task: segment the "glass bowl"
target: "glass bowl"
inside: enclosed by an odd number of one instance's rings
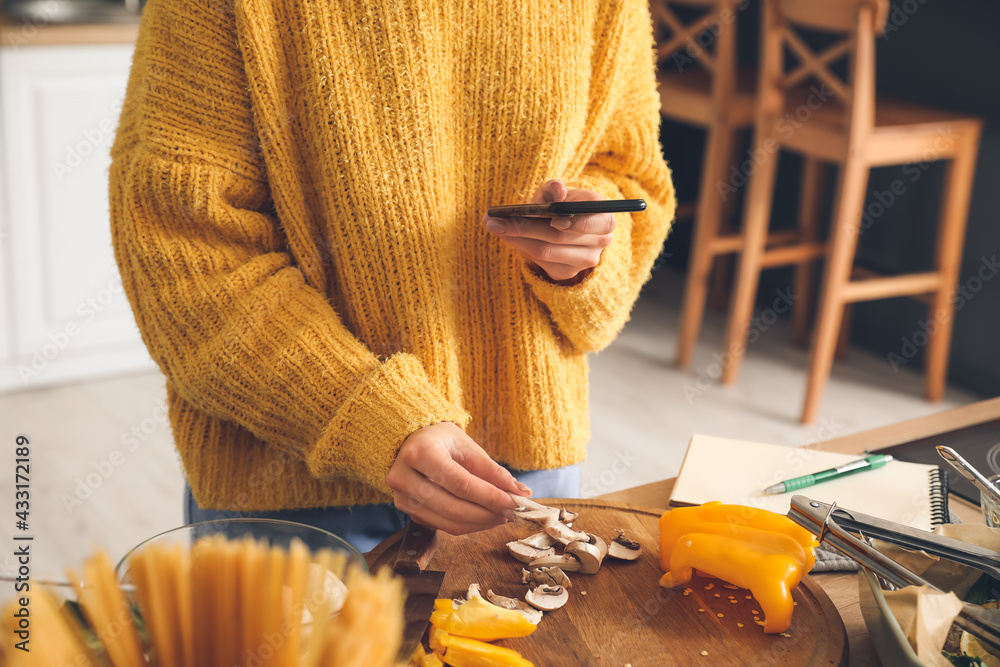
[[[996,528],[1000,526],[1000,504],[990,495],[980,490],[980,503],[984,520],[987,526]],[[1000,484],[1000,475],[992,475],[987,479],[995,485]]]
[[[366,561],[360,552],[345,540],[332,533],[310,526],[293,522],[270,519],[236,518],[207,521],[182,526],[158,534],[138,544],[122,557],[115,570],[120,584],[132,584],[128,566],[129,558],[153,544],[162,545],[180,544],[189,549],[199,540],[212,535],[222,535],[228,539],[240,539],[249,536],[257,540],[264,540],[268,545],[288,548],[293,539],[298,539],[313,553],[325,548],[346,557],[345,568],[358,567],[365,573],[369,572]]]

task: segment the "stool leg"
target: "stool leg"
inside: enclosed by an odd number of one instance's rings
[[[823,164],[815,158],[806,156],[804,160],[799,216],[800,241],[806,243],[816,241],[822,202],[825,171]],[[797,299],[792,310],[792,320],[793,343],[801,348],[808,345],[810,320],[812,313],[816,272],[816,261],[797,264],[794,270],[793,292]]]
[[[712,308],[719,311],[725,311],[730,297],[730,289],[735,261],[735,254],[717,255],[712,269],[708,300]],[[720,233],[733,226],[729,224],[734,219],[739,196],[731,192],[724,202],[721,215]],[[727,161],[727,165],[737,165],[739,161],[739,154],[742,143],[742,130],[733,129],[729,147],[730,151]]]
[[[747,344],[747,334],[750,323],[761,270],[762,256],[766,245],[779,152],[768,153],[763,147],[775,145],[771,134],[760,132],[755,139],[755,155],[763,154],[767,155],[750,179],[748,196],[744,208],[742,236],[742,246],[738,261],[728,319],[723,355],[725,360],[722,378],[723,383],[730,384],[736,381]],[[774,127],[770,124],[758,123],[758,127]]]
[[[837,361],[844,360],[847,356],[850,343],[850,338],[852,319],[854,307],[854,303],[848,303],[844,305],[835,349],[834,358]]]
[[[959,147],[954,158],[948,162],[945,173],[936,251],[935,268],[941,273],[941,285],[931,300],[928,316],[929,321],[937,324],[930,337],[926,356],[925,393],[928,400],[939,400],[944,392],[949,351],[954,319],[954,302],[950,299],[956,289],[962,256],[962,252],[978,148],[978,132],[969,131]]]
[[[860,160],[848,158],[842,166],[839,182],[823,283],[812,342],[806,392],[801,421],[808,424],[816,419],[823,388],[830,374],[844,308],[843,289],[849,280],[857,242],[860,220],[868,178],[868,166]]]
[[[690,363],[701,327],[707,293],[708,278],[714,256],[712,246],[713,242],[718,235],[723,201],[717,183],[724,182],[726,166],[731,150],[730,145],[733,140],[734,131],[726,125],[717,125],[709,129],[705,159],[700,185],[691,252],[689,260],[678,338],[677,365],[684,368]]]

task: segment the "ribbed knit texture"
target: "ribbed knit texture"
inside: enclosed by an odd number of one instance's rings
[[[198,504],[212,509],[267,510],[388,501],[386,474],[407,434],[431,423],[455,421],[498,460],[520,469],[550,468],[582,461],[589,436],[586,353],[602,349],[620,331],[668,231],[674,208],[673,187],[658,144],[659,104],[653,70],[651,24],[645,0],[528,1],[412,0],[401,2],[274,0],[150,0],[145,10],[111,167],[112,229],[117,260],[145,343],[166,376],[175,439]],[[558,286],[538,276],[516,252],[482,228],[481,218],[488,205],[521,202],[542,182],[555,176],[613,197],[645,198],[646,213],[619,216],[615,239],[592,274],[575,287]]]

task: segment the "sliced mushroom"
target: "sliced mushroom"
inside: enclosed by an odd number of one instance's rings
[[[581,571],[583,567],[581,561],[575,556],[571,554],[563,554],[544,557],[536,560],[529,563],[529,569],[535,569],[545,567],[557,567],[566,572],[574,572]]]
[[[553,510],[562,511],[557,508],[553,508],[542,504],[530,499],[511,493],[508,494],[517,506],[516,509],[541,511],[548,510]]]
[[[528,591],[525,596],[525,600],[531,605],[536,608],[545,611],[553,611],[563,606],[568,601],[568,591],[564,588],[560,586],[554,586],[542,585]]]
[[[574,512],[564,509],[560,509],[560,521],[567,524],[575,520],[579,515],[578,513]]]
[[[513,514],[516,523],[540,526],[550,536],[564,545],[574,541],[586,541],[585,534],[574,530],[562,522],[571,520],[576,518],[577,514],[556,508],[552,508],[514,494],[509,494],[512,499],[518,507],[514,509]]]
[[[517,541],[521,543],[539,549],[544,549],[555,546],[558,542],[551,536],[544,532],[538,532]]]
[[[572,542],[582,541],[586,542],[588,538],[586,533],[576,531],[560,522],[555,522],[545,527],[545,532],[562,544],[567,545]]]
[[[513,514],[515,523],[536,528],[540,527],[547,530],[549,526],[556,525],[563,525],[559,523],[559,510],[554,508],[548,508],[536,509],[520,507],[514,509]]]
[[[587,574],[593,574],[598,571],[607,549],[605,544],[603,553],[599,545],[604,544],[602,539],[599,544],[592,544],[579,541],[569,544],[564,551],[564,556],[572,556],[577,558],[580,563],[580,571]]]
[[[509,552],[513,557],[522,562],[528,563],[539,558],[555,555],[555,549],[550,547],[546,548],[537,548],[524,543],[520,541],[507,542],[507,548]]]
[[[603,539],[593,534],[587,533],[588,539],[588,543],[595,546],[600,553],[602,559],[608,554],[608,545]]]
[[[502,608],[519,612],[532,624],[536,625],[542,620],[542,612],[530,606],[519,600],[494,594],[491,590],[487,590],[487,599],[493,604]]]
[[[542,585],[562,586],[566,588],[571,587],[571,583],[569,578],[563,570],[555,566],[544,566],[529,570],[522,569],[522,583],[529,584],[533,586]]]
[[[610,544],[608,550],[608,556],[619,559],[633,561],[637,559],[641,553],[641,547],[639,543],[635,541],[629,540],[625,537],[624,530],[618,528],[617,535]]]

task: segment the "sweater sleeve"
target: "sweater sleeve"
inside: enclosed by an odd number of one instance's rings
[[[547,280],[525,262],[521,270],[532,292],[549,310],[556,327],[580,352],[596,352],[610,344],[627,322],[632,307],[649,275],[672,223],[676,204],[670,172],[663,159],[659,142],[660,104],[655,77],[651,21],[646,1],[627,0],[625,9],[605,24],[604,33],[598,37],[592,81],[591,144],[585,151],[585,164],[578,178],[569,180],[567,185],[596,191],[608,198],[643,198],[648,208],[640,214],[617,214],[613,243],[603,251],[601,260],[587,278],[574,286],[560,286]]]
[[[418,358],[405,353],[380,359],[349,331],[325,295],[307,280],[287,246],[259,148],[230,2],[172,1],[152,1],[147,7],[113,155],[110,177],[111,224],[117,262],[142,335],[149,351],[181,398],[211,416],[235,422],[266,443],[303,459],[314,476],[354,479],[391,494],[384,479],[402,441],[411,432],[434,422],[453,421],[464,427],[469,417],[462,408],[449,402],[431,385]]]

